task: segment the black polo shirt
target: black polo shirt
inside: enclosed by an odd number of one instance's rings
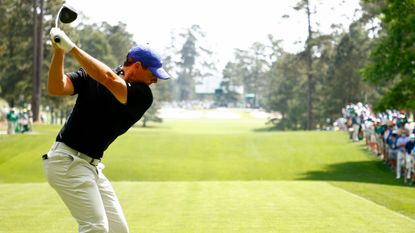
[[[135,84],[127,83],[128,93],[126,105],[120,103],[108,89],[90,77],[82,68],[77,71],[67,74],[71,80],[75,90],[74,94],[78,94],[75,105],[67,121],[57,136],[56,140],[64,143],[70,147],[91,157],[99,159],[102,158],[104,152],[108,147],[116,138],[124,133],[135,123],[141,118],[147,109],[151,106],[153,99],[152,92],[148,85],[139,83]]]

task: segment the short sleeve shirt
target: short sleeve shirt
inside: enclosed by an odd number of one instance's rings
[[[121,104],[107,88],[90,77],[82,68],[77,71],[67,74],[74,86],[74,94],[78,94],[75,105],[67,121],[57,136],[56,140],[62,142],[71,147],[94,158],[102,158],[104,152],[108,147],[116,138],[124,133],[143,116],[147,109],[151,106],[153,99],[152,92],[148,85],[139,83],[127,83],[127,104]]]

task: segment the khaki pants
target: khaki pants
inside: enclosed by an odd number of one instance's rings
[[[90,164],[85,160],[78,157],[71,152],[58,147],[56,142],[48,153],[48,157],[43,160],[43,164],[46,177],[50,185],[54,188],[79,224],[79,233],[125,233],[129,232],[127,223],[121,207],[111,184],[102,172],[103,164],[101,163],[96,166]]]

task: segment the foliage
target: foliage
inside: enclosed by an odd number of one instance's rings
[[[310,118],[313,122],[313,127],[325,124],[327,118],[333,119],[338,116],[341,107],[350,102],[362,102],[375,103],[379,97],[384,96],[378,104],[379,108],[402,108],[411,109],[415,107],[413,83],[413,62],[415,55],[412,47],[414,36],[414,1],[374,0],[362,1],[362,16],[350,25],[347,31],[339,31],[340,26],[328,34],[321,34],[317,23],[310,21],[319,8],[310,7],[310,1],[298,0],[295,9],[306,11],[309,22],[309,37],[304,43],[304,49],[295,53],[289,53],[281,49],[280,41],[270,36],[268,42],[264,43],[255,42],[247,49],[240,48],[235,50],[234,56],[220,72],[217,70],[214,52],[205,43],[207,35],[199,25],[192,25],[177,33],[172,32],[171,44],[164,52],[164,67],[175,79],[165,82],[161,81],[153,87],[155,99],[154,111],[165,102],[184,101],[199,99],[194,90],[196,85],[212,77],[222,77],[221,86],[217,89],[221,94],[220,98],[221,106],[243,106],[261,108],[280,113],[282,118],[278,125],[279,129],[309,129]],[[1,0],[0,9],[0,96],[12,104],[23,107],[30,103],[32,86],[33,54],[33,38],[32,3],[25,1]],[[75,25],[61,25],[65,32],[80,46],[89,53],[112,67],[122,63],[128,50],[135,44],[124,23],[119,22],[116,26],[103,22],[90,25],[79,23]],[[45,1],[44,28],[44,50],[41,83],[43,107],[65,115],[73,104],[74,98],[59,98],[49,96],[46,91],[48,66],[53,51],[47,38],[62,0]],[[70,56],[66,56],[65,63],[66,73],[78,69],[79,65]],[[369,82],[362,82],[361,75]],[[379,23],[375,20],[379,17],[383,20]]]
[[[25,103],[30,102],[31,90],[31,85],[33,53],[33,45],[32,40],[33,34],[32,13],[32,2],[23,0],[11,1],[13,0],[3,0],[0,5],[0,95],[11,105],[21,106]]]
[[[101,25],[99,30],[103,32],[111,50],[110,53],[113,57],[116,64],[121,64],[125,59],[129,49],[136,45],[133,39],[133,35],[127,31],[127,25],[121,22],[116,25],[111,25],[105,22],[104,21]]]
[[[241,82],[240,78],[239,80],[240,75],[238,71],[241,70],[236,67],[238,64],[230,62],[228,62],[222,72],[222,81],[220,85],[221,91],[223,92],[220,101],[222,102],[221,106],[235,106],[239,105],[237,104],[243,101],[241,99],[241,95],[237,90],[238,86],[240,86]]]
[[[305,128],[305,121],[303,113],[305,113],[304,109],[306,109],[305,101],[305,94],[304,87],[306,78],[305,75],[305,69],[304,64],[300,62],[296,56],[292,54],[284,53],[273,66],[271,70],[268,74],[270,81],[266,104],[266,109],[269,111],[275,111],[280,113],[282,118],[280,122],[278,122],[277,128],[282,130],[289,129],[301,129]]]
[[[168,66],[176,66],[172,70],[177,79],[173,81],[175,86],[174,95],[174,100],[181,101],[185,101],[194,100],[196,97],[195,89],[196,85],[204,81],[204,79],[212,77],[217,71],[215,63],[211,60],[212,56],[212,52],[205,43],[206,34],[199,25],[193,25],[178,34],[172,36],[172,44],[169,49],[176,54],[168,56],[167,63],[172,63]]]
[[[265,101],[261,106],[270,111],[280,113],[281,119],[271,121],[276,124],[276,128],[284,130],[291,129],[309,129],[310,117],[309,109],[311,100],[311,119],[315,127],[322,127],[340,116],[341,107],[352,102],[359,102],[374,103],[382,92],[382,89],[362,81],[359,71],[366,63],[369,51],[371,50],[375,40],[369,37],[377,31],[373,18],[377,9],[375,5],[365,4],[363,8],[369,10],[364,12],[361,17],[351,24],[348,31],[341,32],[335,31],[330,34],[323,34],[313,30],[307,39],[304,50],[296,54],[291,54],[284,51],[276,52],[277,58],[269,72],[264,76],[267,80],[266,84]],[[298,1],[298,11],[309,5],[308,1]],[[278,48],[274,42],[273,47]]]
[[[362,71],[363,77],[370,82],[383,87],[387,87],[386,92],[379,102],[377,107],[381,110],[389,108],[399,108],[411,110],[415,108],[415,92],[412,88],[414,80],[415,66],[414,68],[415,52],[413,45],[415,38],[415,2],[412,0],[388,0],[385,5],[381,10],[381,15],[382,29],[380,32],[374,48],[370,54],[369,61]],[[368,2],[376,3],[384,1],[377,1],[373,0]]]
[[[346,106],[347,104],[361,102],[368,102],[373,103],[375,100],[378,92],[369,84],[362,81],[359,71],[365,64],[373,42],[368,36],[368,32],[364,31],[364,24],[358,21],[353,23],[349,27],[349,31],[340,35],[340,39],[336,47],[327,76],[326,87],[324,92],[327,97],[326,100],[327,105],[324,112],[326,116],[332,119],[340,112],[341,106]]]
[[[196,25],[194,25],[193,28],[189,29],[186,34],[181,34],[185,39],[185,41],[180,51],[179,51],[181,55],[181,59],[178,65],[181,69],[180,73],[178,73],[178,78],[177,82],[179,90],[178,97],[179,101],[189,100],[194,97],[194,89],[195,83],[194,76],[198,76],[198,71],[194,69],[196,59],[199,55],[196,50],[197,36],[193,33],[200,33],[199,29],[201,29]]]
[[[0,6],[0,96],[6,100],[10,105],[14,105],[18,107],[27,107],[30,102],[31,97],[33,69],[34,69],[33,60],[33,8],[32,1],[22,1],[2,0]],[[79,24],[75,28],[71,25],[60,24],[60,26],[73,40],[79,46],[95,57],[112,67],[123,62],[128,51],[135,43],[132,38],[132,34],[126,31],[126,25],[122,23],[113,26],[104,22],[100,24],[87,25]],[[62,4],[62,0],[52,0],[44,2],[44,27],[42,33],[44,50],[40,84],[41,88],[42,98],[41,103],[44,109],[49,109],[53,115],[61,111],[65,116],[74,102],[74,98],[62,98],[49,96],[46,90],[48,70],[51,57],[53,52],[50,44],[48,35],[51,28],[55,26],[54,20],[58,10]],[[65,72],[69,72],[77,70],[79,66],[76,61],[69,56],[66,56],[65,63]],[[83,17],[81,13],[78,17]]]
[[[79,31],[79,43],[80,47],[86,51],[92,56],[103,62],[109,66],[114,68],[118,64],[111,52],[112,52],[108,41],[105,34],[99,30],[100,28],[96,25],[86,25]]]

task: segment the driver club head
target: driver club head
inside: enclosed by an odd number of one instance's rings
[[[76,19],[78,15],[75,9],[72,7],[68,5],[64,4],[61,9],[59,15],[59,19],[61,22],[66,24],[71,23],[76,20]]]

